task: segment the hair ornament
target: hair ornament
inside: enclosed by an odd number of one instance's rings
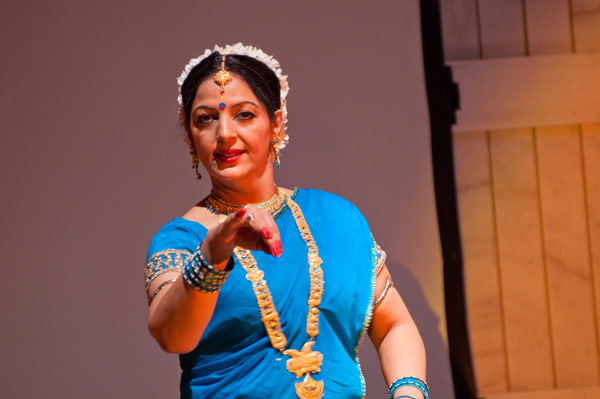
[[[289,136],[285,133],[287,129],[287,113],[286,98],[289,91],[289,86],[287,76],[282,74],[282,70],[279,63],[276,59],[257,48],[252,46],[246,46],[239,42],[233,45],[227,45],[223,47],[216,45],[211,49],[206,49],[203,54],[195,58],[190,59],[188,63],[177,80],[179,90],[178,101],[180,108],[183,104],[181,92],[181,87],[192,69],[214,52],[217,52],[224,56],[227,55],[243,55],[251,57],[261,62],[269,67],[275,74],[279,80],[280,86],[280,97],[282,114],[284,129],[284,135],[281,139],[278,145],[279,149],[285,148],[289,142]]]

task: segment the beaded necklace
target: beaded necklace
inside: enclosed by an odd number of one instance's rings
[[[235,247],[234,253],[239,262],[246,272],[246,278],[251,281],[261,315],[261,318],[273,348],[290,357],[286,362],[286,369],[297,377],[305,376],[303,380],[295,383],[295,389],[299,399],[319,399],[323,397],[324,392],[324,382],[312,379],[311,373],[319,372],[324,357],[320,352],[312,350],[316,338],[319,333],[319,305],[322,298],[324,286],[323,272],[321,266],[322,260],[319,256],[318,248],[310,231],[300,207],[290,198],[283,194],[284,202],[279,206],[284,210],[286,206],[290,208],[300,234],[308,248],[308,258],[310,281],[310,290],[308,298],[308,313],[306,330],[310,339],[302,346],[301,350],[286,349],[287,339],[281,329],[281,323],[269,289],[264,277],[264,272],[258,268],[256,260],[250,251],[239,247]],[[277,188],[276,196],[283,192]]]

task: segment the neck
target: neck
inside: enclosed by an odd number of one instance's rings
[[[253,204],[263,202],[272,197],[275,191],[275,183],[273,179],[261,179],[253,181],[251,184],[242,185],[225,183],[213,181],[211,193],[216,196],[227,202],[240,205]]]

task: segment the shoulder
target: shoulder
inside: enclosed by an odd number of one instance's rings
[[[147,254],[147,259],[159,252],[169,249],[189,251],[193,251],[200,240],[206,235],[206,228],[200,224],[196,222],[179,217],[174,219],[162,226],[158,232],[152,237]]]
[[[332,207],[336,209],[340,208],[343,210],[358,210],[354,204],[348,200],[338,195],[328,192],[317,189],[308,188],[299,190],[299,193],[302,193],[303,197],[305,197],[307,202],[311,203],[311,205],[318,205],[326,207]]]
[[[318,216],[322,220],[337,225],[346,225],[357,224],[361,226],[367,226],[366,220],[358,208],[350,201],[338,195],[320,190],[311,188],[299,190],[297,197],[298,202],[304,212],[309,214]]]

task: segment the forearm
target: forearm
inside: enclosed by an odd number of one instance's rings
[[[195,348],[211,318],[216,304],[218,293],[206,293],[193,290],[180,274],[174,282],[168,289],[154,300],[150,307],[149,322],[149,329],[151,334],[165,351],[173,353],[187,353]]]
[[[415,324],[411,320],[392,327],[381,341],[379,347],[377,348],[385,380],[388,386],[397,379],[406,376],[414,376],[425,380],[426,374],[426,367],[425,350],[422,340]],[[414,389],[407,389],[411,394],[415,393]],[[404,391],[404,389],[400,389],[398,392]]]

